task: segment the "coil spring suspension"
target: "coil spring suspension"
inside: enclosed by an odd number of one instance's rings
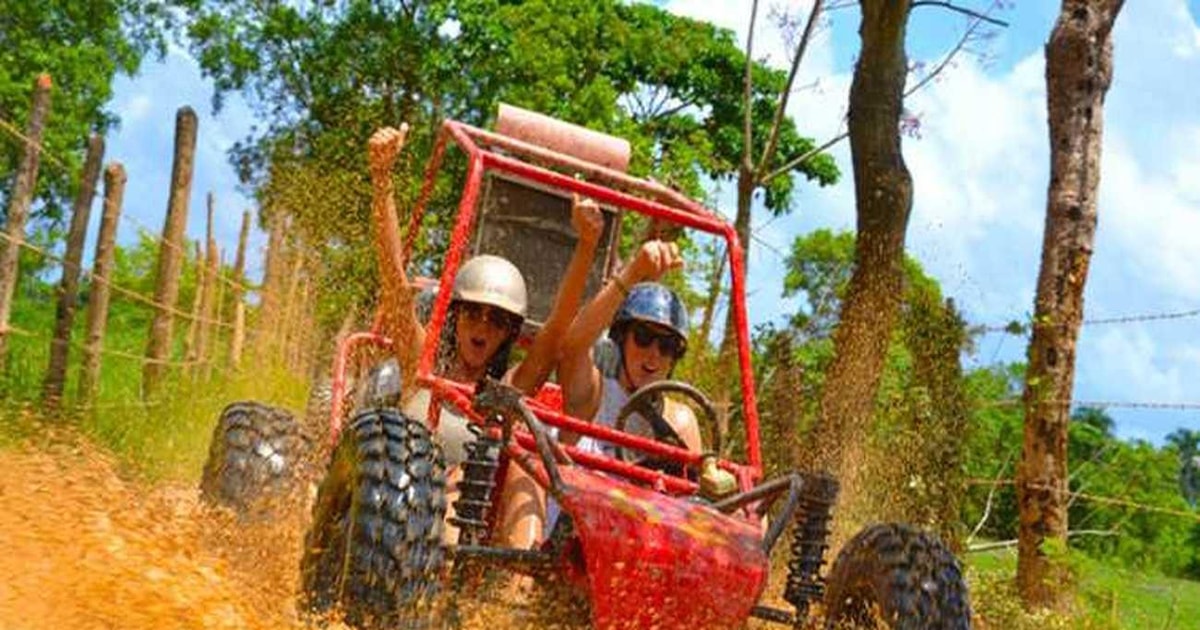
[[[826,475],[804,475],[805,489],[798,508],[798,517],[792,532],[787,579],[783,598],[795,607],[795,627],[800,628],[805,623],[811,604],[821,599],[824,591],[824,581],[820,574],[828,544],[832,506],[836,500],[838,485],[835,479]]]
[[[492,504],[500,453],[504,440],[495,435],[499,432],[490,430],[494,425],[486,427],[470,424],[467,429],[477,437],[465,446],[468,455],[462,464],[463,475],[458,485],[460,495],[453,505],[456,514],[449,521],[459,528],[459,545],[471,545],[486,543],[488,525],[486,520]]]

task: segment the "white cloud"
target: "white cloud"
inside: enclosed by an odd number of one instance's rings
[[[1200,300],[1200,207],[1187,201],[1187,191],[1181,189],[1163,171],[1170,168],[1138,159],[1118,136],[1105,146],[1100,215],[1103,230],[1097,247],[1098,255],[1118,255],[1135,268],[1141,280],[1156,287],[1165,296]],[[1108,244],[1112,249],[1099,249]]]
[[[1044,24],[1013,24],[1026,47],[1009,67],[984,66],[964,56],[940,79],[909,100],[908,107],[922,117],[922,138],[904,140],[905,159],[914,178],[914,206],[908,237],[909,248],[975,322],[988,324],[1023,319],[1031,310],[1039,264],[1049,164],[1041,42],[1048,36],[1054,16],[1046,14]],[[1200,83],[1183,78],[1200,76],[1200,29],[1184,0],[1157,0],[1128,5],[1115,30],[1115,78],[1107,98],[1098,233],[1086,297],[1087,318],[1200,308],[1200,107]],[[1200,344],[1193,341],[1194,320],[1084,328],[1077,353],[1077,399],[1188,402],[1199,398],[1187,376],[1200,370]],[[834,150],[846,176],[833,190],[801,186],[797,214],[778,221],[756,220],[764,240],[784,248],[795,235],[823,226],[853,226],[853,182],[846,143]],[[819,95],[798,94],[790,112],[807,132],[814,125],[836,131],[845,105],[851,69],[829,66],[823,82],[833,88]],[[751,262],[752,320],[774,320],[792,307],[778,297],[783,264],[756,242]],[[1196,417],[1113,408],[1123,435],[1155,438],[1180,425],[1197,425]],[[990,338],[983,343],[989,359],[993,348],[1002,349],[1000,360],[1024,360],[1024,344],[1010,340],[1001,346]],[[730,3],[708,3],[697,8],[730,20],[748,12]],[[837,43],[844,48],[858,45],[849,39]]]
[[[117,114],[123,123],[130,124],[141,122],[151,110],[152,106],[152,101],[149,95],[144,93],[140,93],[135,95],[117,109]]]

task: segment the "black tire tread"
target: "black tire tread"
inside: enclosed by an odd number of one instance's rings
[[[307,472],[307,457],[312,444],[291,413],[283,409],[254,402],[234,402],[224,409],[213,431],[208,457],[204,467],[200,486],[202,497],[211,503],[227,506],[242,511],[252,509],[264,500],[289,495],[299,490],[300,482]]]
[[[971,616],[967,587],[958,561],[945,545],[935,537],[912,526],[901,524],[881,524],[866,528],[847,543],[838,556],[828,578],[825,599],[825,629],[843,628],[876,627],[879,622],[894,630],[970,630]]]
[[[361,413],[349,423],[334,453],[329,472],[320,487],[301,565],[306,609],[321,615],[340,605],[346,621],[354,627],[424,627],[428,621],[440,584],[444,555],[441,540],[445,509],[445,474],[442,455],[425,426],[392,410],[374,410]]]

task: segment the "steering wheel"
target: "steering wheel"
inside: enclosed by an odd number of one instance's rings
[[[701,392],[691,385],[680,381],[664,380],[655,382],[640,389],[629,398],[619,411],[613,427],[619,431],[625,431],[631,416],[636,413],[640,415],[650,426],[656,440],[681,448],[688,449],[683,440],[663,416],[663,395],[667,393],[677,393],[693,402],[701,411],[711,428],[711,451],[721,453],[720,437],[717,427],[717,415],[712,402]],[[616,446],[617,457],[623,461],[633,463],[643,458],[630,452],[622,446]]]

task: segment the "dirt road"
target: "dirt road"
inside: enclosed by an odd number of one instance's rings
[[[98,628],[299,628],[293,605],[301,525],[298,521],[246,526],[202,507],[193,488],[168,485],[147,486],[122,479],[111,461],[77,439],[66,445],[0,451],[0,582],[0,629]]]
[[[76,437],[44,445],[0,449],[0,630],[185,629],[284,629],[309,627],[298,618],[295,608],[300,554],[306,522],[302,513],[264,523],[249,523],[203,505],[191,484],[145,484],[121,475],[112,459]],[[531,628],[531,623],[511,611],[484,604],[467,606],[464,629]],[[340,623],[321,625],[327,630],[346,630]]]

